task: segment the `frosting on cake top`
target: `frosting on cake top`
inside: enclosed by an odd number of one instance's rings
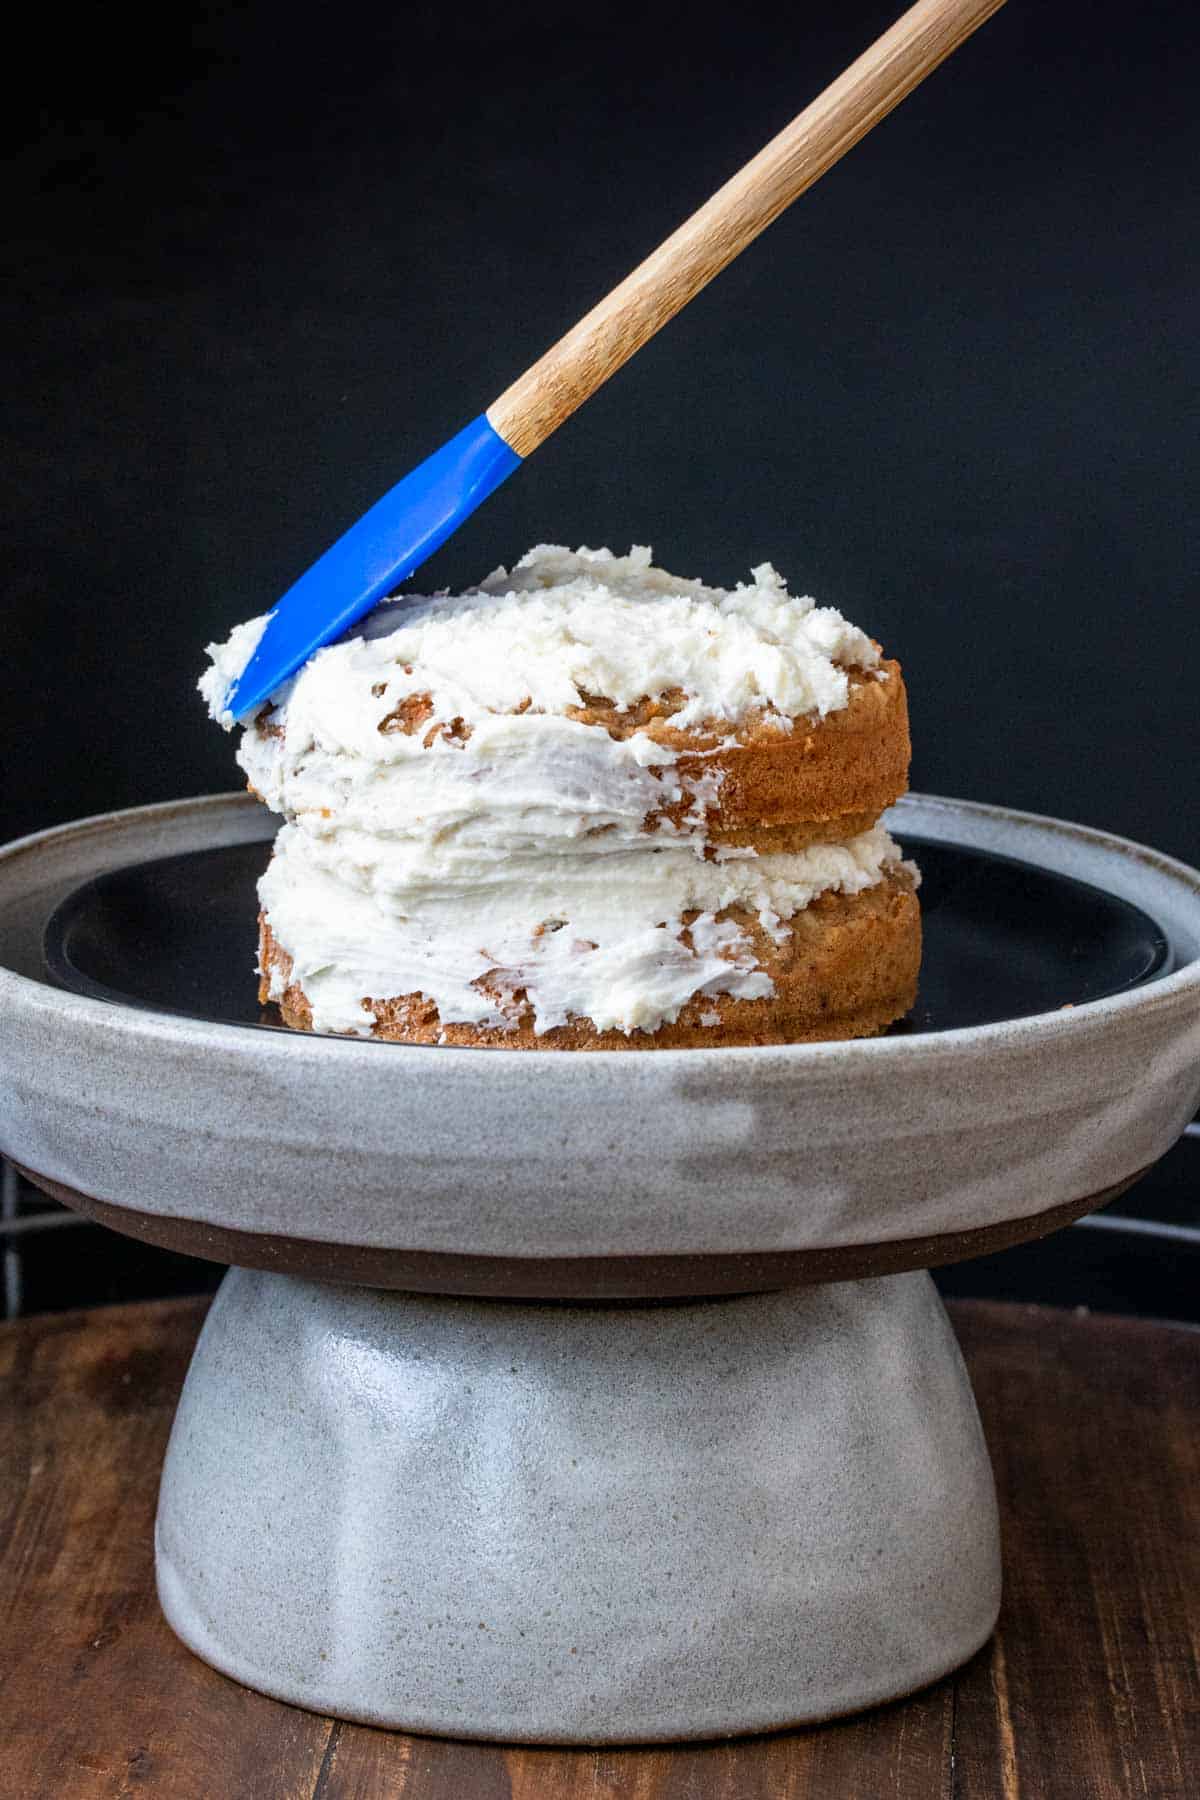
[[[736,725],[769,708],[782,718],[836,711],[848,703],[848,669],[875,669],[880,655],[870,639],[836,610],[792,594],[769,562],[754,568],[751,580],[727,591],[653,567],[650,548],[635,546],[629,554],[541,545],[460,596],[403,597],[380,605],[351,636],[318,652],[282,693],[318,722],[324,739],[343,735],[345,749],[387,756],[371,735],[378,722],[413,695],[431,696],[430,728],[459,719],[472,726],[494,713],[562,714],[600,695],[624,710],[643,698],[681,692],[684,698],[671,723],[684,730],[707,721]],[[226,645],[209,647],[214,664],[200,684],[214,716],[229,726],[224,697],[254,649],[265,619],[239,626]]]

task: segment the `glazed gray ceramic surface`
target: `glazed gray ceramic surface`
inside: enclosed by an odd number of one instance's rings
[[[1153,852],[1094,831],[983,806],[909,796],[893,822],[909,834],[978,846],[1080,877],[1139,904],[1168,934],[1175,972],[1116,997],[1005,1024],[860,1042],[768,1048],[538,1056],[428,1049],[258,1031],[118,1007],[55,989],[42,975],[41,934],[53,906],[82,881],[112,867],[200,847],[268,837],[274,822],[249,798],[232,795],[145,809],[61,828],[0,852],[0,1148],[35,1171],[108,1203],[215,1224],[356,1245],[529,1257],[720,1253],[835,1246],[956,1231],[1034,1214],[1111,1186],[1157,1159],[1177,1137],[1200,1097],[1200,876]],[[253,981],[253,922],[247,919],[246,980]]]
[[[966,1659],[992,1631],[1000,1596],[997,1527],[991,1471],[960,1354],[927,1274],[696,1305],[627,1309],[522,1306],[374,1293],[234,1270],[213,1307],[184,1390],[165,1465],[157,1534],[160,1597],[173,1628],[205,1659],[247,1684],[323,1712],[450,1735],[565,1742],[643,1741],[742,1732],[835,1715],[914,1690]]]
[[[994,1491],[962,1364],[927,1275],[667,1307],[553,1307],[393,1294],[233,1270],[213,1311],[181,1403],[162,1488],[158,1545],[162,1603],[181,1637],[220,1668],[275,1695],[349,1716],[459,1735],[584,1742],[703,1736],[826,1717],[913,1689],[964,1660],[992,1629],[998,1593]],[[139,1010],[55,989],[42,974],[42,932],[56,904],[91,876],[158,856],[267,837],[272,823],[251,801],[229,796],[66,826],[0,852],[0,1147],[45,1178],[123,1209],[327,1244],[532,1258],[727,1255],[889,1242],[1024,1220],[1121,1182],[1167,1150],[1193,1110],[1200,1090],[1200,877],[1156,854],[1091,831],[979,806],[910,798],[897,812],[902,833],[977,846],[1080,878],[1141,906],[1169,941],[1173,971],[1113,997],[1004,1024],[822,1046],[564,1055],[434,1050],[270,1032]]]

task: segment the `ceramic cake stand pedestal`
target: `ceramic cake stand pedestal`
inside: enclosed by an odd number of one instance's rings
[[[212,1308],[185,1387],[164,1468],[157,1537],[160,1596],[173,1627],[200,1656],[253,1687],[326,1713],[455,1736],[598,1744],[709,1736],[822,1719],[915,1689],[965,1660],[991,1632],[1000,1596],[996,1509],[987,1452],[955,1342],[926,1267],[1049,1231],[1125,1186],[1172,1144],[1200,1099],[1200,876],[1151,852],[1088,830],[978,806],[911,798],[891,820],[926,866],[927,970],[912,1030],[865,1043],[567,1056],[424,1049],[262,1030],[246,1007],[255,871],[272,822],[239,796],[141,810],[51,832],[0,852],[0,1145],[50,1192],[122,1231],[234,1264]]]
[[[157,1527],[158,1587],[169,1622],[194,1650],[239,1680],[323,1711],[451,1735],[589,1742],[725,1735],[845,1711],[916,1688],[967,1658],[993,1630],[1001,1582],[991,1467],[956,1342],[927,1273],[674,1306],[555,1306],[375,1292],[238,1269],[225,1279],[188,1378],[166,1460]]]

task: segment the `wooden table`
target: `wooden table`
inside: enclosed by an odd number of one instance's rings
[[[206,1303],[176,1301],[37,1317],[0,1331],[0,1794],[26,1800],[165,1794],[173,1800],[572,1800],[750,1800],[758,1795],[799,1800],[1109,1800],[1194,1800],[1200,1793],[1200,1332],[1137,1321],[972,1302],[954,1308],[996,1467],[1006,1542],[1006,1593],[999,1635],[966,1669],[913,1699],[828,1727],[764,1738],[663,1750],[577,1751],[507,1748],[408,1737],[342,1724],[286,1707],[235,1685],[187,1653],[160,1619],[152,1583],[152,1527],[159,1468],[175,1402]]]

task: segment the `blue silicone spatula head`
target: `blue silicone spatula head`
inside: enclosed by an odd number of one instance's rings
[[[295,583],[275,608],[253,655],[225,703],[235,718],[244,718],[267,699],[318,649],[342,634],[419,566],[534,449],[690,299],[1002,4],[1002,0],[919,0],[887,32],[481,415],[394,487]]]
[[[262,705],[315,651],[344,633],[427,559],[522,461],[482,414],[395,485],[298,579],[275,607],[254,652],[227,700],[230,713],[242,719]]]

